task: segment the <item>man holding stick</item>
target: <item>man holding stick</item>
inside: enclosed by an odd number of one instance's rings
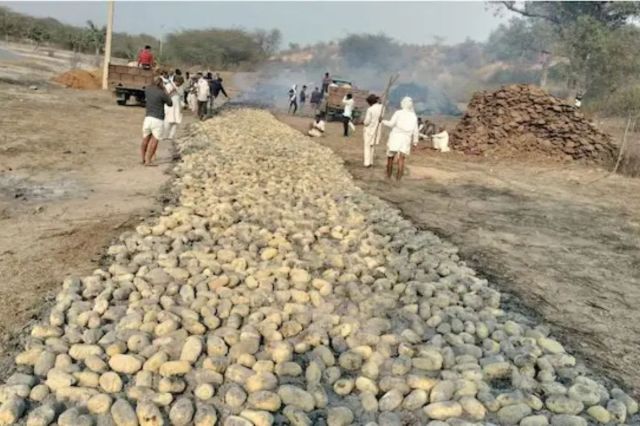
[[[383,107],[378,96],[374,94],[370,94],[366,100],[369,106],[365,114],[363,135],[364,143],[364,166],[368,168],[373,166],[374,152],[375,147],[379,142],[380,137],[379,124],[382,118]]]

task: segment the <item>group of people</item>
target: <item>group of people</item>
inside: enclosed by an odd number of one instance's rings
[[[289,108],[288,109],[289,114],[295,115],[299,108],[301,112],[305,112],[305,105],[307,102],[307,86],[303,85],[299,93],[297,89],[297,84],[294,84],[291,88],[288,93]],[[309,103],[313,112],[317,112],[320,108],[324,95],[317,86],[310,94],[309,99]]]
[[[166,138],[171,139],[175,137],[178,125],[182,122],[182,114],[185,79],[180,70],[176,69],[173,73],[165,71],[154,77],[153,84],[145,88],[145,117],[143,122],[141,150],[142,164],[146,166],[155,166],[155,157],[159,141]]]
[[[180,68],[172,72],[162,71],[158,76],[154,77],[153,84],[145,88],[145,95],[146,109],[143,124],[143,136],[140,148],[143,166],[155,166],[155,157],[159,141],[163,139],[174,139],[183,117],[183,109],[188,107],[203,121],[213,110],[215,99],[221,94],[228,98],[227,94],[222,83],[223,81],[219,74],[214,77],[211,72],[206,73],[198,72],[194,77],[188,72],[183,76]]]
[[[364,166],[368,168],[373,167],[375,146],[379,144],[383,126],[390,128],[387,144],[387,153],[386,174],[388,179],[393,176],[394,165],[397,161],[396,179],[400,180],[403,176],[405,159],[410,153],[412,146],[416,146],[420,140],[433,139],[433,147],[443,152],[449,151],[448,144],[448,132],[442,127],[436,129],[435,125],[429,121],[419,119],[414,110],[412,98],[408,97],[402,99],[399,110],[394,113],[389,120],[384,120],[384,108],[379,97],[372,93],[366,100],[368,105],[363,124]],[[350,128],[355,129],[352,121],[353,111],[353,97],[349,94],[343,99],[344,109],[343,118],[344,136],[347,136]],[[324,115],[318,114],[309,129],[307,134],[312,137],[319,137],[325,133],[326,125]]]
[[[202,120],[211,115],[214,109],[215,101],[221,93],[227,100],[229,97],[223,86],[223,80],[219,73],[215,73],[215,77],[211,72],[204,73],[198,72],[193,78],[188,80],[189,84],[186,94],[185,99],[190,109]]]
[[[288,99],[289,105],[288,110],[289,114],[295,115],[299,109],[304,112],[304,107],[307,101],[307,92],[308,88],[307,85],[303,85],[299,93],[298,91],[298,85],[294,83],[288,93]],[[309,102],[312,111],[317,114],[321,107],[322,102],[329,89],[329,87],[333,81],[329,72],[326,72],[322,79],[321,85],[322,89],[315,87],[313,91],[310,93]]]

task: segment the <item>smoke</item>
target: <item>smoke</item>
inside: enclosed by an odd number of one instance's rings
[[[459,113],[447,90],[447,86],[451,86],[450,75],[445,71],[443,74],[442,58],[428,55],[428,49],[423,46],[402,46],[394,43],[392,47],[398,51],[387,60],[384,55],[372,51],[370,55],[361,49],[356,52],[359,58],[371,57],[375,60],[355,62],[339,44],[334,43],[314,46],[304,49],[283,53],[263,65],[255,74],[238,74],[234,82],[236,86],[242,89],[237,101],[267,106],[278,109],[286,109],[288,104],[288,91],[295,83],[299,90],[306,84],[309,95],[315,87],[321,87],[322,76],[329,71],[332,77],[350,81],[356,87],[382,96],[391,75],[398,73],[400,78],[391,94],[390,111],[399,108],[399,99],[407,95],[415,99],[418,113],[433,115],[454,115]],[[369,49],[377,49],[375,43]]]

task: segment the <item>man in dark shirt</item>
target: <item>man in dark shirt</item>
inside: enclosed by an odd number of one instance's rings
[[[313,109],[315,114],[319,110],[321,102],[322,102],[323,95],[321,91],[320,91],[318,87],[315,87],[315,88],[311,94],[310,101],[311,106]]]
[[[328,93],[328,88],[332,81],[331,77],[329,72],[326,72],[322,80],[322,93]]]
[[[307,94],[306,95],[307,86],[305,85],[303,85],[302,89],[299,95],[299,99],[300,107],[301,111],[304,112],[304,107],[306,102]]]
[[[145,88],[146,111],[145,118],[143,122],[143,137],[141,147],[142,164],[148,166],[155,166],[154,161],[157,148],[158,142],[163,136],[164,131],[165,105],[172,106],[172,100],[165,91],[162,77],[158,76],[154,78],[154,84]]]
[[[211,88],[211,92],[214,99],[217,98],[220,93],[221,93],[228,99],[229,97],[226,92],[222,84],[223,80],[220,75],[216,72],[216,77],[217,78],[213,79],[213,83]]]

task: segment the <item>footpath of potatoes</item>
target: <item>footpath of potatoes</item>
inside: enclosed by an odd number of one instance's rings
[[[622,390],[605,386],[548,334],[548,328],[501,308],[500,294],[458,257],[456,248],[431,233],[418,230],[395,209],[356,187],[336,155],[260,110],[235,109],[194,127],[176,143],[182,159],[174,168],[173,189],[178,199],[159,216],[124,234],[108,249],[108,265],[83,278],[66,278],[48,316],[32,329],[23,351],[15,357],[16,371],[0,388],[0,425],[184,425],[264,426],[271,425],[461,425],[582,426],[590,424],[638,424],[638,404]]]

